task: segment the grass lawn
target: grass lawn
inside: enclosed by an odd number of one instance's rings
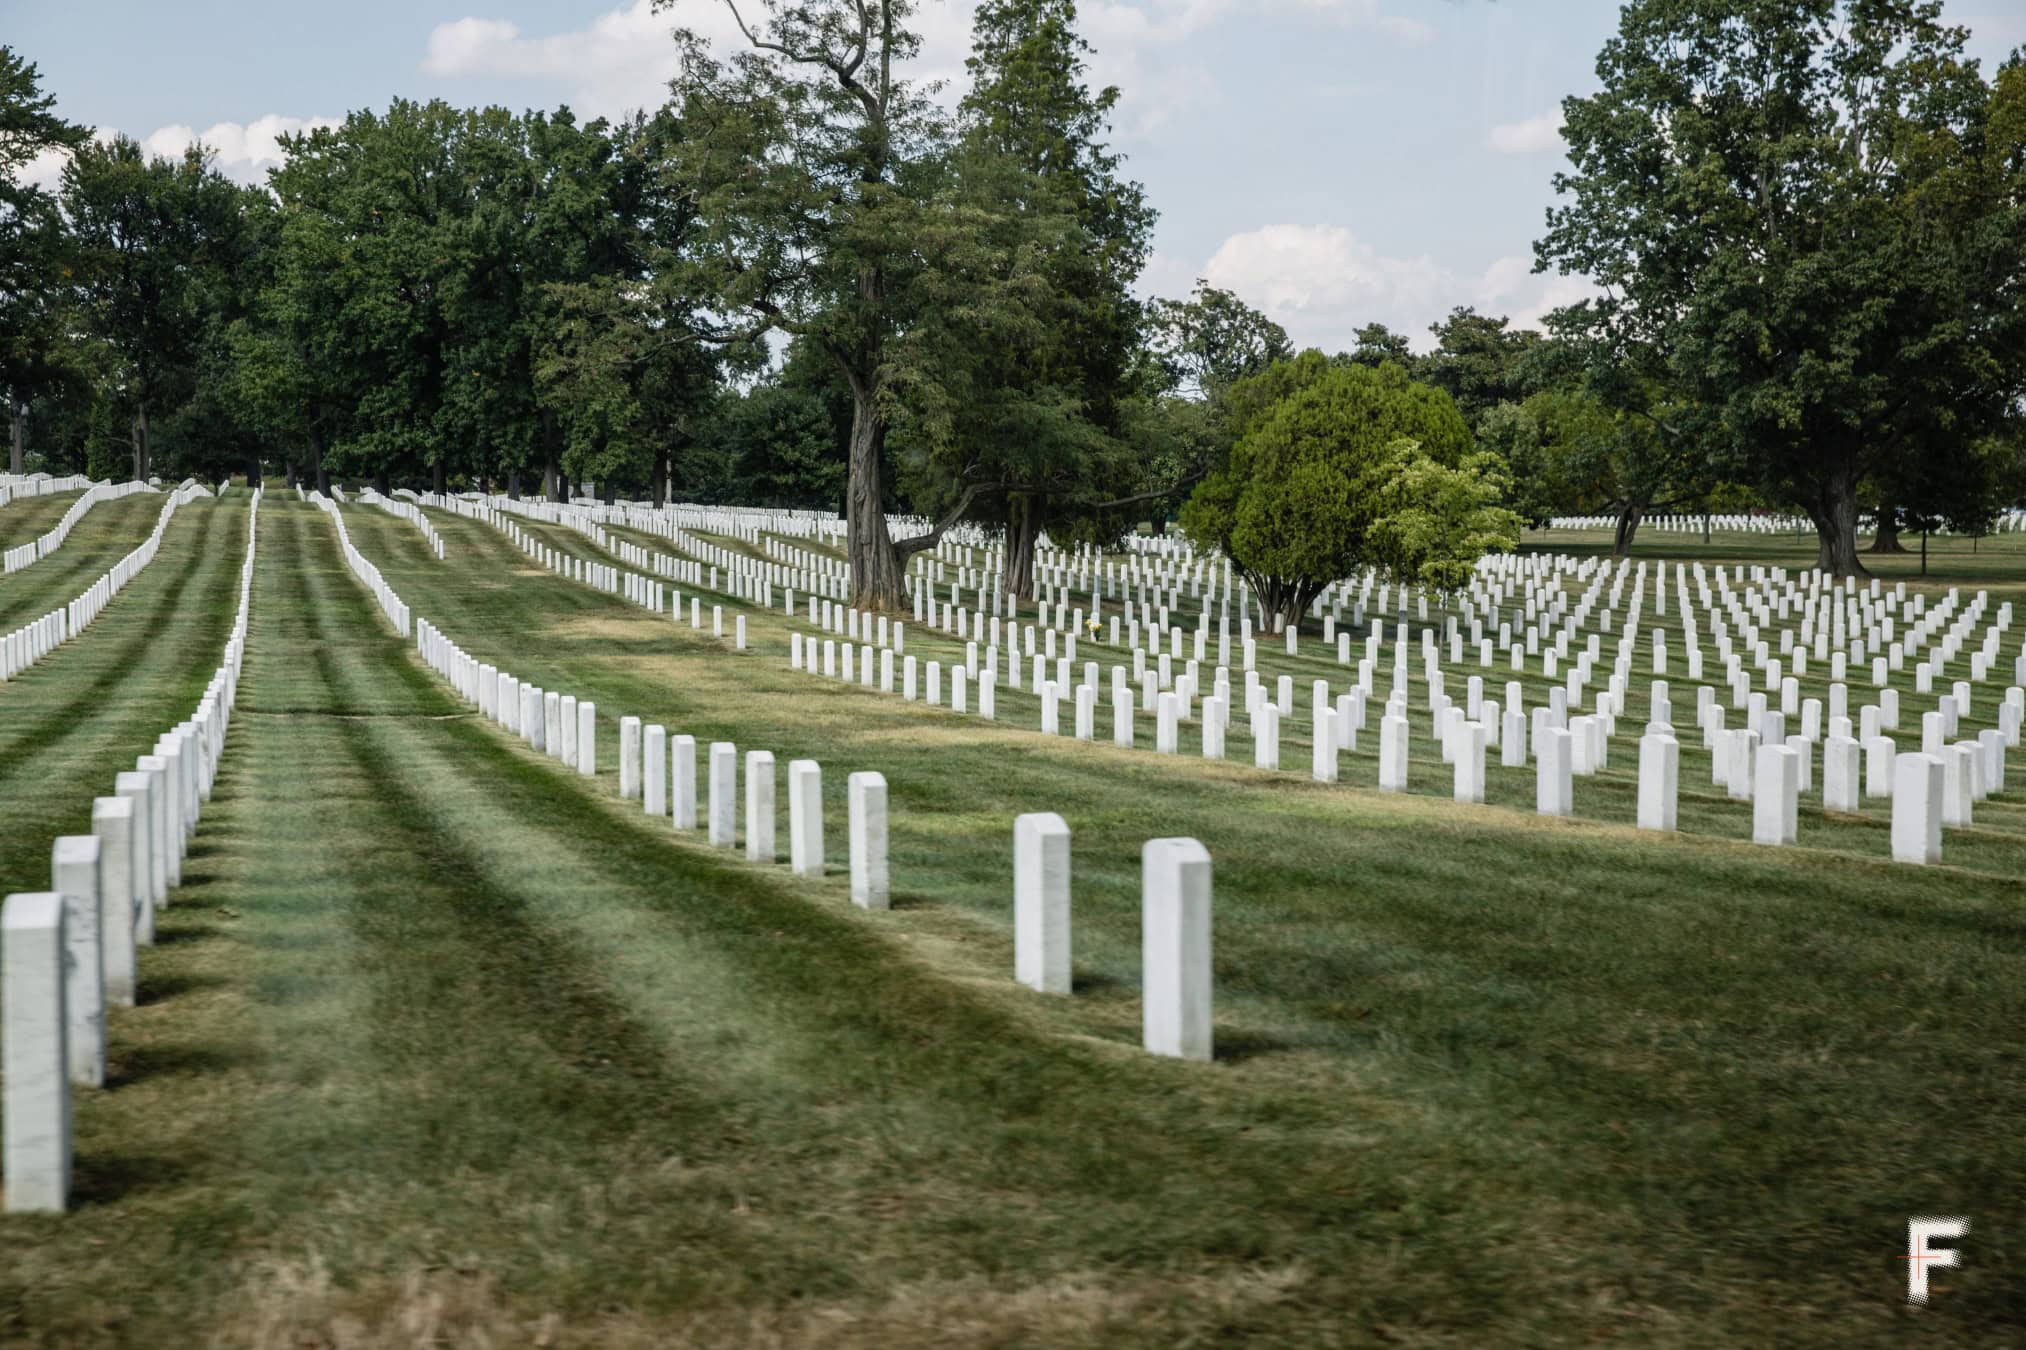
[[[247,669],[219,781],[156,948],[143,954],[143,1006],[112,1017],[113,1085],[77,1100],[77,1208],[65,1217],[0,1220],[0,1341],[10,1344],[991,1345],[1984,1344],[2017,1340],[2025,1323],[2026,893],[2020,831],[1994,800],[1936,869],[1885,864],[1875,822],[1806,819],[1801,849],[1752,848],[1731,804],[1683,802],[1684,838],[1631,831],[1627,765],[1578,784],[1579,821],[1540,822],[1510,782],[1484,807],[1371,791],[1371,737],[1335,788],[1253,770],[1242,735],[1223,764],[1035,735],[1034,701],[1004,690],[997,724],[790,672],[786,617],[749,611],[749,652],[538,570],[490,527],[432,511],[449,556],[439,563],[410,524],[368,507],[345,509],[351,537],[407,601],[476,656],[600,705],[599,777],[565,774],[450,698],[345,569],[324,516],[279,490],[263,505]],[[247,503],[238,493],[179,512],[162,555],[86,635],[0,695],[0,723],[81,737],[147,711],[135,741],[188,714],[224,640]],[[680,835],[615,798],[618,716],[823,763],[831,875],[803,881]],[[1156,1061],[1139,1051],[1139,845],[1171,833],[1200,837],[1214,858],[1218,1063]],[[1073,827],[1076,997],[1035,996],[1012,982],[1010,858],[1014,815],[1059,810]],[[80,826],[121,756],[10,757],[0,739],[0,792],[32,838],[3,874],[39,880],[52,834]],[[893,912],[853,909],[843,875],[845,775],[877,767],[891,783]],[[1929,1309],[1903,1303],[1906,1218],[1967,1213],[1964,1270],[1939,1273]],[[90,659],[119,674],[78,706],[22,698]],[[1261,666],[1307,678],[1349,678],[1317,645]],[[121,625],[182,604],[144,660]],[[1440,793],[1439,761],[1416,760],[1417,792]],[[551,544],[590,556],[582,536],[536,527]],[[909,651],[953,649],[911,630]]]

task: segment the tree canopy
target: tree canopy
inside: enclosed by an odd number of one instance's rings
[[[1410,379],[1400,366],[1333,363],[1312,349],[1240,382],[1231,389],[1233,444],[1228,459],[1198,486],[1182,512],[1182,526],[1196,541],[1222,549],[1248,582],[1264,610],[1294,625],[1326,584],[1370,565],[1453,589],[1459,558],[1475,564],[1475,544],[1510,546],[1509,514],[1489,515],[1500,487],[1488,462],[1468,457],[1472,438],[1449,394]]]
[[[1575,307],[1566,321],[1611,351],[1632,354],[1672,404],[1706,414],[1705,450],[1734,456],[1763,491],[1803,511],[1817,526],[1821,567],[1855,573],[1859,484],[1869,475],[1973,453],[1978,440],[2012,417],[2026,376],[2026,317],[2012,296],[2026,268],[2026,108],[2026,71],[2011,62],[1989,83],[1963,51],[1965,30],[1943,24],[1936,0],[1631,0],[1598,61],[1599,93],[1563,102],[1571,169],[1554,180],[1569,201],[1551,210],[1537,260],[1592,276],[1605,295]]]

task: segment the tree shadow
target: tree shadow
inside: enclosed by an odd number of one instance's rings
[[[1072,975],[1072,993],[1077,995],[1115,992],[1126,987],[1126,982],[1116,977],[1100,973],[1077,972]]]

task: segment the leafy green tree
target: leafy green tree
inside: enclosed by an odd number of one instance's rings
[[[155,453],[178,476],[195,476],[219,482],[237,471],[246,473],[250,485],[261,478],[263,461],[275,446],[263,410],[252,406],[244,395],[236,334],[252,321],[275,262],[280,222],[270,195],[258,187],[240,187],[232,227],[216,236],[196,346],[189,396],[160,419]]]
[[[772,330],[803,338],[828,355],[849,386],[853,407],[845,511],[854,603],[888,610],[903,605],[905,562],[963,516],[983,488],[963,461],[952,462],[967,393],[978,385],[977,347],[1034,322],[1035,300],[1047,298],[1046,248],[1025,253],[1016,246],[1032,239],[1003,201],[985,197],[952,170],[950,129],[931,101],[897,74],[921,44],[909,26],[912,0],[798,0],[768,6],[765,27],[752,26],[733,8],[747,46],[721,62],[695,33],[678,33],[682,70],[673,84],[686,133],[673,155],[676,183],[692,204],[699,225],[681,286],[737,320],[718,336],[747,343]],[[895,542],[886,523],[889,436],[899,425],[914,456],[946,459],[942,479],[953,488],[933,529]]]
[[[1559,457],[1552,453],[1543,421],[1526,403],[1502,402],[1485,411],[1475,439],[1480,452],[1495,456],[1499,472],[1506,485],[1505,503],[1527,528],[1539,528],[1555,515],[1572,510],[1573,488],[1565,478]]]
[[[1042,291],[1027,307],[1034,322],[998,327],[996,343],[974,346],[980,371],[964,401],[965,414],[949,445],[973,482],[999,480],[972,507],[973,518],[1004,523],[1007,533],[1006,589],[1017,597],[1031,589],[1036,544],[1044,530],[1061,534],[1110,510],[1113,501],[1143,488],[1145,463],[1124,438],[1128,402],[1137,392],[1133,365],[1142,310],[1131,289],[1146,257],[1154,215],[1139,185],[1121,178],[1118,157],[1104,145],[1118,89],[1090,90],[1083,81],[1088,45],[1077,33],[1073,0],[985,0],[974,14],[970,89],[960,104],[957,172],[973,179],[972,188],[1017,203],[1009,218],[1008,256],[1050,240],[1041,269]]]
[[[1411,442],[1414,455],[1454,469],[1470,448],[1469,432],[1448,394],[1410,380],[1398,366],[1338,366],[1311,349],[1289,362],[1279,362],[1231,390],[1237,438],[1227,461],[1199,484],[1181,513],[1183,528],[1196,541],[1222,549],[1265,609],[1294,626],[1324,586],[1362,566],[1394,560],[1403,566],[1434,561],[1434,541],[1419,555],[1407,547],[1409,539],[1434,540],[1425,526],[1374,539],[1377,522],[1404,504],[1393,485],[1412,464],[1397,443]]]
[[[1669,400],[1710,420],[1710,448],[1731,451],[1763,490],[1800,508],[1816,526],[1820,566],[1842,576],[1860,572],[1855,533],[1861,483],[1884,463],[1965,457],[2017,400],[2026,368],[2026,313],[2011,296],[2025,269],[2026,73],[2010,62],[1989,85],[1963,52],[1965,30],[1943,25],[1936,0],[1631,0],[1597,64],[1601,92],[1563,102],[1572,171],[1555,179],[1568,202],[1551,210],[1537,263],[1591,276],[1606,295],[1571,309],[1570,320],[1613,346],[1653,353]]]
[[[1519,515],[1500,503],[1508,490],[1496,456],[1483,453],[1468,455],[1452,466],[1423,453],[1416,443],[1402,438],[1388,447],[1394,459],[1394,471],[1384,490],[1382,513],[1370,529],[1372,560],[1398,579],[1415,582],[1448,598],[1468,586],[1480,559],[1487,554],[1509,552],[1515,547],[1522,523]]]
[[[54,96],[41,91],[39,70],[7,46],[0,46],[0,390],[5,392],[10,426],[9,472],[23,473],[29,404],[73,380],[76,369],[66,320],[70,245],[54,197],[20,178],[22,170],[41,152],[73,150],[87,140],[89,129],[56,116]]]
[[[1374,322],[1357,329],[1353,350],[1342,357],[1350,363],[1374,367],[1389,361],[1399,365],[1413,375],[1417,360],[1405,335],[1396,333],[1383,324]]]
[[[1168,387],[1180,396],[1213,401],[1235,384],[1295,355],[1283,328],[1231,292],[1213,287],[1200,278],[1189,299],[1153,301],[1148,340],[1150,350],[1166,374]]]
[[[717,451],[713,457],[726,466],[735,499],[749,505],[805,509],[835,509],[845,489],[845,463],[838,450],[830,411],[818,393],[777,379],[762,382],[745,391],[727,391],[712,414],[709,431],[703,439]]]
[[[1449,393],[1474,433],[1488,408],[1526,397],[1524,364],[1529,351],[1541,341],[1540,334],[1526,330],[1510,330],[1508,317],[1479,315],[1473,307],[1456,307],[1446,319],[1429,327],[1436,340],[1435,350],[1415,364],[1410,374]]]
[[[154,470],[151,419],[178,408],[194,391],[202,345],[214,314],[231,288],[231,269],[241,261],[244,236],[241,189],[209,167],[202,146],[194,146],[177,160],[147,156],[133,139],[121,135],[104,144],[84,144],[77,149],[63,172],[61,202],[75,241],[80,316],[93,337],[116,355],[114,378],[129,416],[133,476],[146,479]]]

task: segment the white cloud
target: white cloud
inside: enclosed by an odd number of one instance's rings
[[[1502,153],[1522,154],[1561,149],[1562,145],[1561,132],[1564,122],[1562,110],[1558,107],[1531,118],[1492,127],[1488,137],[1489,147]]]
[[[268,170],[280,165],[284,157],[278,140],[282,136],[340,124],[338,119],[326,117],[300,118],[269,113],[249,123],[219,122],[199,133],[185,125],[165,125],[140,140],[148,154],[179,158],[194,142],[201,142],[211,154],[211,165],[224,175],[242,183],[265,183]]]
[[[339,124],[338,120],[326,117],[306,118],[269,114],[247,123],[228,121],[215,124],[199,133],[186,124],[169,124],[137,139],[146,155],[179,159],[193,143],[201,142],[210,153],[212,167],[238,183],[264,184],[268,171],[282,163],[280,136]],[[46,150],[33,157],[23,169],[22,180],[55,192],[70,155],[62,150]],[[117,135],[115,128],[95,128],[93,138],[102,144]]]
[[[1533,275],[1527,258],[1504,256],[1475,276],[1442,266],[1429,257],[1396,258],[1384,255],[1343,227],[1325,224],[1272,224],[1227,238],[1199,271],[1212,285],[1232,291],[1285,327],[1298,348],[1312,346],[1332,352],[1351,348],[1358,328],[1377,321],[1405,335],[1418,351],[1433,345],[1427,328],[1459,305],[1473,305],[1482,312],[1509,315],[1517,327],[1536,327],[1546,311],[1596,292],[1582,278]],[[1165,272],[1177,276],[1183,271],[1173,259],[1161,259]]]
[[[19,181],[27,185],[37,187],[49,192],[58,190],[63,169],[69,161],[69,153],[61,149],[45,149],[30,158],[19,172]]]
[[[590,115],[615,115],[631,109],[661,106],[677,65],[671,30],[686,25],[725,49],[740,38],[724,0],[686,0],[657,13],[650,0],[633,0],[580,28],[532,37],[508,20],[470,16],[438,25],[431,31],[420,69],[427,74],[446,77],[495,76],[561,85],[571,106]],[[1256,11],[1261,0],[1092,0],[1078,9],[1081,30],[1094,49],[1089,76],[1093,86],[1117,85],[1122,91],[1118,131],[1127,138],[1146,135],[1183,107],[1215,98],[1213,71],[1182,48],[1189,38],[1227,19]],[[975,0],[930,0],[913,17],[923,45],[909,77],[921,83],[944,82],[946,103],[961,94]],[[1431,40],[1434,31],[1420,21],[1382,13],[1379,0],[1265,0],[1271,8],[1309,20],[1377,31],[1403,43],[1418,44]],[[755,22],[765,13],[754,5],[746,13]]]
[[[729,35],[731,22],[723,6],[690,1],[670,11],[655,12],[649,0],[637,0],[631,5],[599,15],[583,28],[545,36],[527,37],[513,22],[472,16],[437,25],[430,33],[421,70],[435,76],[502,76],[562,85],[569,104],[589,116],[618,116],[634,109],[659,107],[667,98],[667,82],[675,74],[677,53],[670,36],[677,26],[692,24],[707,30],[714,20]]]

